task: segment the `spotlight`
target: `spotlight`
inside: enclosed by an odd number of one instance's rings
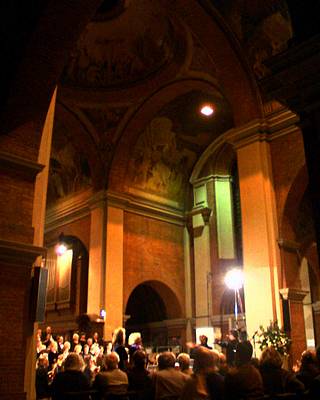
[[[235,268],[229,271],[228,271],[225,277],[225,283],[228,287],[230,289],[235,290],[235,291],[240,289],[243,285],[243,280],[244,282],[242,270],[238,269]]]

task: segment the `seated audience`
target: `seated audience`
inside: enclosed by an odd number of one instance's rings
[[[52,391],[52,400],[69,400],[70,398],[77,398],[77,400],[88,400],[89,396],[88,394],[78,395],[74,397],[74,393],[77,392],[88,391],[90,388],[90,384],[88,379],[82,371],[84,365],[82,359],[79,355],[74,353],[70,353],[66,359],[64,363],[64,371],[57,373],[53,380],[51,389]],[[73,392],[73,397],[70,396]]]
[[[236,367],[230,369],[225,378],[225,400],[244,399],[244,400],[249,399],[251,400],[263,398],[263,384],[260,372],[252,365],[251,361],[253,350],[251,343],[248,341],[244,341],[237,344],[235,363]]]
[[[219,374],[219,353],[200,346],[195,352],[194,367],[194,373],[189,380],[185,384],[181,398],[181,400],[190,400],[209,399],[222,400],[224,395],[224,377]]]
[[[164,352],[159,355],[158,360],[158,371],[154,374],[153,379],[155,398],[157,400],[168,398],[172,399],[179,399],[182,393],[183,388],[186,382],[191,377],[174,368],[176,359],[173,353],[169,352]]]
[[[125,346],[125,329],[120,327],[116,329],[113,335],[113,342],[112,340],[113,346],[113,351],[117,353],[119,356],[120,361],[119,363],[119,367],[122,371],[126,371],[128,366],[128,355],[127,350]]]
[[[277,394],[290,393],[302,394],[305,390],[304,385],[301,381],[299,381],[293,373],[286,370],[282,368],[282,360],[280,354],[272,347],[267,347],[262,353],[260,359],[260,371],[262,376],[264,389],[265,393],[272,396]]]
[[[124,394],[127,392],[128,384],[128,378],[126,373],[119,369],[119,357],[117,353],[113,352],[110,354],[106,355],[104,362],[104,371],[97,374],[94,381],[93,387],[100,395],[100,399],[107,395],[114,394]]]

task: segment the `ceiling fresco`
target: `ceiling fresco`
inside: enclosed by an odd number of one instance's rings
[[[216,137],[224,131],[232,127],[232,119],[230,110],[226,101],[220,96],[216,96],[198,91],[192,91],[179,97],[165,106],[149,123],[140,136],[132,153],[132,159],[129,165],[129,180],[134,188],[175,201],[180,204],[184,203],[186,189],[192,169],[199,156]],[[212,117],[205,117],[200,114],[200,104],[209,103],[214,104],[215,112]]]
[[[154,1],[141,0],[130,6],[119,16],[113,20],[95,20],[88,25],[78,41],[77,46],[72,52],[62,78],[62,84],[85,88],[109,88],[113,86],[129,85],[143,80],[159,71],[172,61],[176,52],[178,37],[173,24],[160,5],[160,2]]]

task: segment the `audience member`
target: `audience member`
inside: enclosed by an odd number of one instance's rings
[[[222,400],[224,395],[224,377],[219,374],[219,354],[214,349],[213,351],[201,346],[195,351],[194,368],[194,373],[189,380],[185,384],[181,398],[181,400],[188,400],[209,399]]]
[[[260,359],[260,371],[262,376],[264,389],[265,394],[271,395],[271,396],[279,394],[288,393],[292,393],[301,394],[305,391],[304,384],[300,381],[299,381],[293,373],[286,370],[282,368],[282,360],[280,354],[276,351],[274,347],[267,347],[262,353]]]
[[[38,360],[36,372],[36,399],[38,400],[43,399],[41,400],[46,400],[50,398],[51,396],[50,390],[49,383],[48,369],[49,363],[48,359],[46,355],[42,354],[43,355],[40,355]]]
[[[149,371],[147,371],[146,366],[146,360],[147,358],[145,352],[141,350],[136,350],[132,357],[132,368],[128,370],[127,374],[129,382],[129,390],[137,392],[136,396],[131,396],[133,400],[137,399],[141,400],[148,399],[152,398],[152,382]]]
[[[174,368],[176,359],[173,353],[169,352],[164,352],[159,355],[158,360],[158,371],[154,374],[153,379],[155,398],[157,400],[164,399],[170,397],[170,399],[178,399],[182,393],[183,388],[186,382],[191,377]]]
[[[306,390],[309,390],[311,383],[316,376],[319,375],[320,371],[319,367],[317,363],[315,352],[310,350],[305,350],[302,354],[300,362],[300,366],[299,370],[296,374],[296,376],[304,385]]]
[[[179,364],[180,371],[185,374],[190,375],[192,374],[192,371],[190,367],[190,356],[186,353],[180,353],[177,358],[177,360]]]
[[[119,364],[120,358],[116,352],[112,352],[112,353],[106,356],[104,362],[105,363],[103,372],[98,373],[94,381],[93,387],[102,397],[107,395],[114,394],[122,394],[126,393],[128,386],[128,378],[126,373],[119,369]]]
[[[84,365],[82,359],[79,355],[74,353],[70,353],[66,359],[64,363],[64,371],[58,373],[54,378],[52,384],[52,400],[69,400],[71,393],[87,391],[90,389],[90,383],[87,377],[82,371]],[[88,400],[89,396],[88,394],[79,395],[72,398],[77,398],[77,400]]]
[[[262,378],[259,371],[251,364],[251,360],[253,351],[252,345],[249,341],[246,341],[238,343],[236,351],[235,367],[230,369],[225,378],[225,400],[248,399],[252,400],[263,398],[263,385]]]

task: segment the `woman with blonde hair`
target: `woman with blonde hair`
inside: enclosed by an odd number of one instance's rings
[[[119,367],[122,371],[126,371],[127,370],[128,362],[128,354],[127,350],[125,346],[125,329],[121,327],[119,327],[114,331],[112,341],[112,351],[116,352],[118,355],[120,359],[119,363]]]

